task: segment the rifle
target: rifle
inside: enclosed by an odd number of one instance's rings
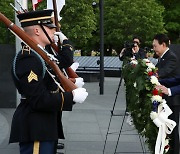
[[[57,11],[57,7],[56,0],[51,0],[53,1],[54,15],[55,22],[56,28],[56,32],[59,32],[60,30],[59,24],[58,21]],[[78,78],[78,75],[74,72],[72,68],[69,67],[65,70],[67,70],[67,74],[68,74],[70,80],[74,82],[74,78]],[[52,48],[57,52],[58,52],[57,46],[56,48],[54,44],[51,44]],[[58,47],[60,45],[60,41],[58,41]]]
[[[74,84],[75,82],[75,78],[79,77],[78,76],[69,66],[66,70],[67,70],[67,76],[69,77],[69,81],[70,79]],[[52,47],[54,51],[58,53],[60,48],[60,40],[58,43],[59,46],[58,46],[50,40],[49,40],[51,44],[51,48]],[[22,12],[17,9],[11,2],[10,4],[17,14],[21,14]],[[27,10],[23,8],[19,2],[17,2],[20,6],[24,13],[25,12],[29,12]],[[56,29],[58,32],[58,28],[60,32],[59,23],[58,25],[58,20],[56,20],[56,23],[57,25]],[[57,12],[55,16],[57,17]]]
[[[24,13],[29,12],[27,10],[23,8],[19,1],[16,1],[18,5],[19,5],[21,9]]]
[[[75,78],[78,78],[78,75],[74,72],[72,68],[68,67],[67,69],[66,67],[67,73],[67,74],[70,80],[75,83]],[[56,29],[56,31],[59,32],[60,30],[59,23],[58,25],[57,10],[56,3],[54,0],[53,3],[54,7],[53,5],[54,9],[55,7],[54,14]],[[58,41],[58,46],[50,40],[49,40],[51,44],[50,43],[51,47],[55,50],[54,51],[58,53],[60,48],[60,41]],[[21,14],[21,13],[11,2],[10,4],[17,14]],[[24,12],[28,12],[27,10],[23,8],[19,2],[17,2],[19,6],[20,6],[23,11]]]
[[[21,14],[21,13],[11,2],[10,4],[13,8],[17,14]]]
[[[48,52],[43,49],[37,42],[30,37],[20,28],[12,22],[0,12],[0,21],[3,22],[12,33],[17,36],[21,39],[30,47],[38,53],[46,62],[53,70],[58,78],[64,89],[64,90],[69,92],[77,88],[75,84],[64,76],[64,75],[59,68],[55,61],[51,59],[52,58],[48,56]]]

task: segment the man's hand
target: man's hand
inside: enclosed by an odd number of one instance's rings
[[[162,85],[158,85],[155,87],[157,90],[161,90],[162,92],[163,93],[167,95],[169,95],[168,88]]]
[[[83,103],[87,97],[88,95],[88,93],[87,93],[85,88],[77,88],[72,91],[73,95],[73,101],[77,103]]]
[[[122,57],[126,49],[127,48],[123,48],[120,53],[119,56],[120,57]]]

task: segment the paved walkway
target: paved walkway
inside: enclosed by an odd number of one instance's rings
[[[65,135],[66,139],[60,142],[65,142],[65,149],[62,151],[66,154],[103,154],[103,151],[107,132],[110,119],[111,117],[111,123],[104,152],[104,154],[114,154],[119,133],[122,123],[126,106],[125,101],[124,87],[122,83],[120,88],[114,110],[113,114],[119,116],[111,116],[111,111],[115,102],[115,98],[119,83],[120,78],[105,78],[104,87],[104,95],[99,95],[99,82],[94,82],[86,83],[85,87],[89,93],[87,100],[82,104],[76,104],[74,107],[72,112],[63,112],[63,122]],[[131,154],[135,153],[139,154],[143,153],[147,153],[148,150],[144,148],[144,143],[142,146],[143,139],[139,137],[136,130],[133,127],[126,123],[127,117],[125,117],[125,122],[124,122],[120,138],[117,146],[116,153],[127,154],[125,153]],[[18,149],[18,144],[8,144],[9,133],[10,129],[10,125],[14,109],[0,109],[0,154],[19,154]]]

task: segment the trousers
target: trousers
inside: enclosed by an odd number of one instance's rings
[[[170,107],[173,112],[173,114],[169,116],[169,119],[174,120],[176,123],[177,124],[172,133],[171,135],[170,133],[170,139],[171,137],[170,144],[170,148],[169,153],[172,154],[179,154],[180,150],[179,152],[180,145],[179,138],[179,120],[180,106],[170,106]]]
[[[20,154],[55,154],[55,146],[56,142],[55,141],[47,142],[40,142],[36,141],[34,142],[28,142],[24,143],[24,142],[19,143],[20,149]]]

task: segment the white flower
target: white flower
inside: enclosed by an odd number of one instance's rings
[[[139,64],[138,63],[136,59],[132,59],[130,63],[135,65]]]
[[[151,76],[151,80],[150,78],[151,83],[156,85],[160,85],[159,81],[158,81],[157,77],[153,76]]]
[[[156,101],[161,103],[162,101],[162,97],[158,95],[154,95],[154,97],[153,95],[151,99],[153,103],[153,101]]]
[[[145,59],[142,60],[145,61],[147,64],[148,62],[149,64],[150,60],[145,58]]]
[[[146,70],[147,72],[151,72],[152,70],[152,69],[148,67]]]
[[[135,81],[133,85],[135,88],[137,85],[137,83]]]
[[[153,110],[150,114],[150,118],[153,120],[157,118],[158,116],[159,115],[155,112]]]
[[[155,69],[155,65],[152,63],[146,63],[147,66],[152,69]]]

